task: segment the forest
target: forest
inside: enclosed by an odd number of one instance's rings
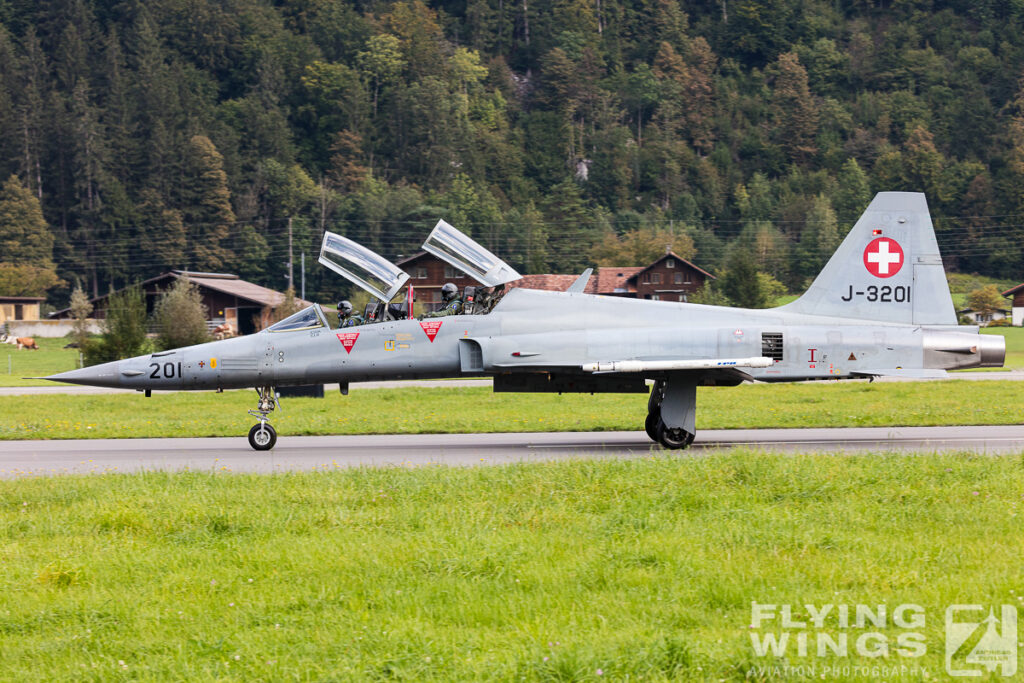
[[[50,305],[65,306],[76,283],[92,296],[173,269],[232,272],[278,290],[288,286],[290,234],[297,286],[300,254],[305,254],[307,298],[338,296],[340,283],[314,263],[324,229],[345,234],[392,259],[411,255],[439,217],[469,233],[523,272],[576,272],[589,265],[640,265],[668,247],[716,274],[740,259],[795,292],[806,286],[877,190],[925,191],[948,270],[1020,279],[1024,260],[1024,4],[1016,0],[399,0],[0,0],[0,292],[11,295],[46,295]]]

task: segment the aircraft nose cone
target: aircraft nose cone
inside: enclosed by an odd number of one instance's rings
[[[118,370],[119,361],[107,363],[69,371],[44,378],[53,381],[84,385],[116,388],[121,386]]]

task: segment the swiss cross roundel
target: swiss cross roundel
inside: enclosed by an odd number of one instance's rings
[[[887,278],[896,275],[900,270],[904,262],[904,253],[899,243],[889,238],[882,237],[872,240],[866,247],[863,254],[863,261],[866,268],[872,275],[881,278]]]

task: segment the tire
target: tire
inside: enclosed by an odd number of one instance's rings
[[[260,423],[254,425],[250,430],[248,436],[248,440],[251,447],[255,450],[260,451],[264,451],[272,449],[276,443],[277,437],[276,430],[268,423]]]
[[[645,431],[652,441],[659,441],[657,430],[658,423],[660,422],[660,413],[656,412],[650,412],[645,420],[645,426],[644,424]]]
[[[695,435],[680,428],[668,428],[660,419],[657,426],[658,442],[664,447],[671,450],[684,449],[693,442]]]

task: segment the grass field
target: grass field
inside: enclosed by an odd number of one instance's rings
[[[284,411],[275,413],[272,421],[281,435],[640,430],[646,413],[646,395],[619,395],[495,394],[488,388],[452,388],[392,389],[354,392],[347,397],[331,391],[322,399],[304,398],[284,399]],[[738,428],[979,424],[1013,424],[1021,422],[1024,402],[1024,383],[1011,381],[962,381],[945,383],[851,383],[825,382],[783,385],[748,384],[733,388],[698,388],[697,429]],[[255,406],[255,392],[236,391],[219,394],[208,392],[155,393],[149,400],[140,394],[62,395],[32,395],[0,400],[0,439],[156,437],[169,436],[241,436],[256,421],[245,412]]]
[[[926,667],[930,680],[943,680],[943,612],[949,603],[1019,604],[1024,598],[1020,508],[1024,500],[1022,457],[859,455],[779,456],[737,451],[701,458],[662,457],[629,461],[580,461],[481,468],[370,469],[262,476],[199,473],[78,476],[0,481],[0,534],[3,550],[0,578],[0,646],[3,680],[94,681],[121,680],[409,680],[597,681],[602,680],[765,680],[764,664]],[[850,657],[800,657],[790,648],[787,661],[755,654],[751,640],[751,602],[793,605],[794,617],[806,619],[805,605],[920,605],[925,610],[924,657],[859,657],[851,643],[865,631],[879,632],[894,648],[900,628],[850,628]],[[831,618],[823,630],[833,637],[844,630]],[[777,619],[754,633],[780,632]],[[872,676],[839,675],[828,680],[866,679]]]
[[[35,338],[39,350],[19,350],[13,345],[0,345],[0,386],[29,386],[50,385],[54,383],[40,380],[26,380],[25,377],[42,377],[77,368],[79,361],[79,353],[77,349],[67,349],[63,348],[71,340],[67,338]]]

